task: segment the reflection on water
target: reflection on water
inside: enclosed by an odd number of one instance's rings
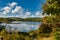
[[[14,31],[17,30],[15,31],[27,32],[29,31],[38,29],[40,24],[42,23],[40,22],[22,22],[18,21],[14,21],[9,24],[3,23],[0,25],[5,25],[6,26],[6,30],[9,31]]]

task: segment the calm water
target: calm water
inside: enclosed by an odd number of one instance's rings
[[[42,23],[40,22],[26,22],[18,21],[14,21],[9,24],[4,23],[0,24],[6,26],[6,30],[9,32],[10,31],[16,31],[27,32],[33,30],[37,30],[38,29],[40,24]]]

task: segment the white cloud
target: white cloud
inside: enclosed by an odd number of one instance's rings
[[[2,14],[6,14],[11,13],[12,8],[16,5],[18,4],[15,2],[11,2],[13,3],[9,3],[9,5],[1,9],[2,10],[3,10]]]
[[[38,11],[37,10],[36,15],[40,15],[40,12]]]
[[[42,12],[38,11],[35,13],[35,17],[43,17]]]
[[[7,6],[1,9],[2,10],[4,11],[1,13],[5,14],[10,13],[11,9],[9,6]]]
[[[10,8],[11,7],[7,6],[2,9],[3,10],[10,10]]]
[[[16,2],[9,3],[9,5],[1,9],[1,10],[4,10],[2,11],[2,14],[8,14],[8,13],[17,13],[18,12],[20,13],[22,12],[22,9],[21,6],[17,6],[17,3]],[[15,9],[13,10],[14,7],[15,6]],[[15,5],[16,5],[16,6]]]
[[[31,13],[32,12],[25,12],[25,13],[28,17]]]
[[[9,6],[13,7],[18,4],[15,2],[11,2],[13,3],[9,3]]]
[[[22,7],[20,6],[16,6],[16,7],[13,11],[12,9],[12,13],[17,13],[22,12]]]
[[[35,17],[35,15],[30,15],[32,16],[28,16],[31,17]]]
[[[15,2],[11,2],[13,3],[9,3],[9,5],[4,7],[5,8],[0,9],[3,11],[1,13],[0,11],[0,15],[4,17],[5,14],[5,17],[18,17],[22,18],[35,17],[43,17],[41,12],[39,11],[36,12],[35,15],[31,15],[33,14],[31,12],[26,10],[27,9],[24,10],[21,6],[17,6],[17,3]],[[10,15],[7,14],[11,13],[10,14]]]

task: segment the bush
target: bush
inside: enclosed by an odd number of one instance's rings
[[[54,36],[55,40],[60,40],[60,33],[58,32],[56,32],[55,34],[54,32]]]
[[[42,24],[39,29],[40,31],[40,33],[51,33],[52,32],[52,28],[45,24]]]
[[[0,26],[0,31],[6,28],[4,27],[6,26],[0,25]]]

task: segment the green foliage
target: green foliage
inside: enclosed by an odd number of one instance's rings
[[[52,32],[52,28],[49,26],[45,24],[43,24],[41,25],[39,31],[40,29],[40,33],[48,33],[48,34]]]
[[[10,35],[7,31],[6,33],[6,30],[2,30],[0,33],[0,38],[2,36],[4,40],[25,40],[25,36],[21,35],[23,34],[19,34],[16,32],[12,32]]]
[[[5,26],[1,25],[0,26],[0,30],[1,32],[4,28],[5,30]]]
[[[55,32],[54,34],[55,40],[60,40],[60,32]]]
[[[25,18],[24,21],[29,21],[38,22],[42,21],[42,18]]]
[[[53,23],[54,21],[52,17],[49,17],[47,16],[43,18],[43,21],[47,23]]]
[[[19,32],[21,33],[15,32],[9,33],[5,30],[2,30],[0,33],[0,37],[1,37],[5,40],[33,40],[39,38],[36,36],[39,36],[40,37],[37,32],[38,31],[32,31],[28,33]],[[28,34],[30,35],[27,35]]]
[[[43,14],[50,15],[51,13],[51,16],[47,16],[43,18],[43,23],[44,23],[40,28],[40,34],[42,31],[43,34],[41,35],[44,35],[44,33],[52,33],[50,32],[54,33],[51,35],[55,34],[54,35],[55,40],[60,40],[60,0],[46,0],[46,2],[43,6]],[[52,26],[52,30],[50,29]],[[47,32],[47,30],[48,30],[48,31]]]
[[[43,5],[43,9],[44,13],[48,14],[49,16],[49,14],[56,15],[60,15],[60,0],[46,0],[46,2],[44,6]]]
[[[11,17],[13,18],[0,18],[0,22],[11,23],[13,21],[29,21],[38,22],[42,21],[42,18],[23,18],[25,19],[21,18],[15,18]]]
[[[55,40],[60,40],[60,28],[55,28],[54,36]]]

